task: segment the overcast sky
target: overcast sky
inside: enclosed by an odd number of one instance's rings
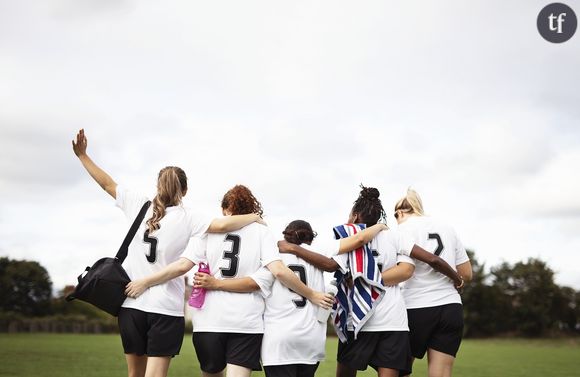
[[[560,45],[545,42],[536,31],[536,16],[547,1],[364,1],[204,1],[68,0],[0,1],[0,256],[38,261],[48,269],[56,289],[75,282],[76,275],[99,257],[114,255],[128,226],[111,198],[92,181],[72,152],[70,142],[79,128],[86,128],[90,156],[119,183],[153,195],[158,170],[167,165],[179,165],[188,173],[190,188],[185,202],[204,214],[219,216],[221,196],[237,182],[249,186],[262,203],[272,230],[278,235],[288,222],[298,218],[310,221],[315,229],[328,228],[345,221],[361,184],[378,187],[392,227],[396,225],[391,211],[409,185],[421,193],[427,213],[453,224],[464,243],[488,266],[540,257],[557,273],[556,282],[580,289],[580,54],[580,34]],[[580,1],[567,1],[580,14]]]

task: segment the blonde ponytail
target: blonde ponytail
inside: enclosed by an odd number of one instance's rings
[[[178,167],[169,166],[162,169],[158,174],[157,193],[152,202],[153,216],[145,222],[147,223],[149,233],[159,229],[160,225],[159,222],[165,215],[167,207],[179,205],[187,190],[187,178],[184,171]]]
[[[411,188],[408,188],[406,196],[397,202],[395,206],[395,212],[399,212],[417,215],[422,216],[424,215],[424,211],[422,201],[420,197],[416,191]]]

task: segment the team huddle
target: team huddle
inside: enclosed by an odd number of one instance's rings
[[[452,228],[425,215],[420,197],[412,190],[394,206],[398,229],[387,229],[384,212],[377,188],[363,187],[348,216],[347,224],[329,224],[328,234],[317,234],[306,220],[296,220],[287,225],[279,242],[261,219],[263,207],[246,186],[236,185],[223,196],[221,207],[224,218],[213,219],[200,216],[181,204],[188,189],[186,174],[179,167],[166,167],[159,172],[156,195],[133,241],[123,265],[132,281],[126,286],[127,297],[117,318],[130,377],[167,376],[171,358],[180,352],[184,330],[184,275],[201,262],[209,265],[210,273],[195,272],[193,287],[207,289],[204,305],[193,312],[193,343],[203,376],[250,376],[252,370],[264,370],[267,377],[314,376],[320,362],[325,358],[326,321],[316,319],[318,310],[332,308],[331,321],[339,337],[336,376],[352,376],[371,365],[380,376],[410,376],[414,358],[428,357],[429,377],[449,376],[462,339],[463,317],[459,291],[471,277],[471,267],[466,251]],[[114,199],[129,221],[133,221],[148,198],[118,184],[88,157],[85,130],[80,130],[72,144],[74,152],[93,179]],[[333,272],[337,286],[336,297],[325,292],[324,272]]]

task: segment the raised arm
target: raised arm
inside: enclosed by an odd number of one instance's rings
[[[212,221],[208,229],[208,233],[224,233],[237,230],[242,228],[254,222],[265,224],[262,219],[258,214],[246,214],[244,215],[238,215],[226,216],[222,218],[217,218]]]
[[[340,266],[334,260],[318,253],[311,251],[300,246],[289,242],[284,240],[280,240],[282,241],[278,241],[278,247],[280,252],[293,254],[311,264],[317,268],[324,271],[329,272],[333,272],[337,270]]]
[[[334,302],[334,297],[328,294],[327,294],[313,290],[304,284],[296,275],[293,271],[292,271],[279,260],[272,261],[266,266],[275,277],[287,287],[291,289],[298,294],[304,297],[316,305],[326,308],[331,307]]]
[[[402,262],[382,272],[382,278],[384,286],[393,286],[398,284],[409,279],[413,274],[415,269],[415,265],[408,263]]]
[[[194,277],[194,288],[204,288],[210,290],[219,290],[238,293],[247,293],[256,291],[260,289],[255,280],[249,277],[226,279],[216,279],[214,276],[204,273],[197,272]]]
[[[168,265],[163,269],[144,278],[135,280],[128,283],[126,287],[125,294],[129,297],[135,298],[142,294],[147,289],[152,286],[160,284],[187,273],[195,264],[195,263],[186,258],[179,258],[178,260]]]
[[[73,151],[79,159],[84,167],[94,180],[110,195],[114,198],[116,198],[116,189],[117,185],[115,181],[104,171],[92,161],[86,152],[87,146],[87,141],[83,128],[76,134],[76,143],[74,139],[72,142]]]
[[[411,257],[428,264],[430,266],[435,270],[445,275],[451,279],[454,283],[457,289],[462,289],[464,282],[460,275],[443,259],[427,251],[416,244],[412,247],[410,255]]]
[[[340,239],[340,246],[338,254],[348,253],[349,252],[355,250],[372,241],[372,240],[380,231],[389,229],[385,224],[381,224],[379,223],[367,228],[356,234],[349,237]]]

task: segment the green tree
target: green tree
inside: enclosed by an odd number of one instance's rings
[[[557,321],[554,317],[554,303],[558,300],[559,288],[554,282],[554,273],[543,260],[531,258],[526,262],[518,262],[512,266],[505,262],[498,267],[492,268],[491,272],[495,279],[493,284],[509,298],[511,308],[509,321],[510,327],[522,335],[533,336],[542,336],[557,326]]]
[[[21,260],[11,260],[3,256],[0,260],[0,298],[0,311],[17,313],[27,316],[41,316],[50,314],[51,310],[51,305],[52,283],[46,269],[37,262]]]
[[[465,336],[470,337],[492,336],[499,333],[507,331],[509,318],[509,302],[506,296],[498,287],[489,284],[490,277],[485,271],[485,264],[480,264],[473,251],[467,250],[468,255],[473,268],[473,279],[465,288],[462,295],[462,300],[464,308]]]
[[[554,296],[551,316],[557,321],[559,329],[568,332],[576,332],[579,330],[580,322],[580,293],[569,287],[558,287],[556,294]]]

